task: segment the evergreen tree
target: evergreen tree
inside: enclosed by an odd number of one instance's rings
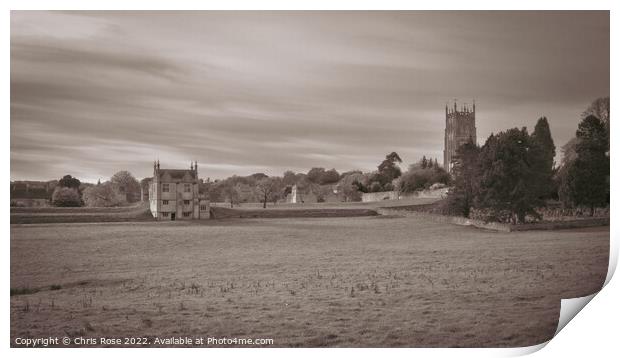
[[[535,217],[540,217],[534,209],[543,203],[539,196],[537,169],[537,162],[534,158],[537,154],[535,150],[530,150],[535,146],[525,127],[520,130],[516,128],[495,135],[491,135],[481,150],[480,157],[481,174],[480,179],[480,190],[476,199],[477,206],[490,209],[495,213],[496,217],[506,210],[518,222],[525,222],[525,216],[529,214]]]
[[[480,172],[479,160],[480,148],[470,140],[458,148],[457,153],[459,160],[453,168],[454,180],[454,185],[448,193],[447,201],[449,213],[468,217],[471,208],[474,204],[475,198],[478,190],[477,185],[479,180]],[[435,165],[438,169],[437,161],[435,161]]]
[[[402,170],[398,167],[398,163],[402,163],[402,160],[396,152],[392,152],[386,156],[385,160],[378,166],[378,171],[374,178],[371,180],[371,192],[374,192],[377,186],[372,183],[374,181],[378,182],[380,189],[377,191],[386,190],[392,190],[384,188],[392,186],[392,181],[402,175]]]
[[[548,122],[546,117],[540,117],[531,136],[532,141],[532,145],[531,149],[532,153],[531,157],[534,174],[537,178],[536,184],[537,196],[541,199],[546,199],[552,196],[554,187],[553,179],[554,169],[555,145],[552,138]]]
[[[563,190],[566,191],[571,202],[576,205],[584,205],[590,207],[592,215],[596,206],[609,204],[609,164],[607,137],[607,131],[605,125],[601,120],[594,116],[590,115],[580,122],[576,135],[579,140],[576,149],[577,157],[567,171],[567,176]]]
[[[63,187],[76,189],[76,190],[80,188],[81,183],[79,179],[75,178],[70,175],[66,175],[58,181],[58,186]]]

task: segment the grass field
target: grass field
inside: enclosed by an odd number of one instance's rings
[[[556,328],[562,298],[584,296],[600,289],[608,269],[609,227],[559,231],[499,233],[459,226],[440,225],[420,219],[380,216],[372,217],[280,219],[215,220],[199,222],[11,225],[11,338],[52,336],[117,337],[163,337],[182,336],[272,338],[275,346],[420,347],[457,346],[480,347],[533,345],[550,339]]]

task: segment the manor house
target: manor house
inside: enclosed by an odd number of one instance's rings
[[[152,215],[158,220],[170,220],[209,219],[210,213],[210,204],[206,194],[200,194],[199,190],[198,167],[198,162],[191,163],[189,170],[185,169],[161,169],[158,161],[154,163],[153,171],[153,177],[150,182],[148,196]]]

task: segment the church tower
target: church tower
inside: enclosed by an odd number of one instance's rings
[[[456,99],[453,108],[449,108],[447,104],[445,110],[446,120],[444,142],[444,167],[447,172],[451,172],[455,161],[458,159],[456,153],[457,149],[471,139],[476,144],[475,108],[475,101],[472,108],[468,108],[467,104],[462,104],[460,111],[457,107]]]

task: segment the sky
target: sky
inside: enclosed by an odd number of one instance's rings
[[[191,160],[199,163],[199,177],[215,179],[260,172],[280,176],[286,169],[304,173],[313,167],[371,171],[393,150],[403,159],[403,169],[425,155],[442,162],[446,103],[476,103],[477,138],[481,146],[490,134],[515,127],[532,129],[540,116],[547,116],[557,149],[573,137],[581,114],[595,98],[610,95],[609,12],[532,12],[317,11],[249,11],[57,12],[11,11],[11,180],[51,180],[70,174],[86,182],[104,181],[120,170],[128,170],[139,179],[152,175],[153,160],[159,160],[162,168],[189,168]]]

